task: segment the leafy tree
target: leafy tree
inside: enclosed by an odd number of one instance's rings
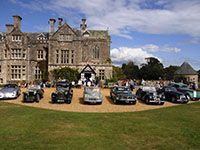
[[[138,79],[139,77],[139,67],[136,65],[131,61],[130,61],[126,64],[122,64],[122,68],[123,72],[126,76],[126,78],[131,79]]]
[[[42,76],[42,80],[43,80],[47,81],[48,79],[48,70],[47,61],[45,60],[41,60],[43,61],[39,61],[38,64],[40,71],[41,69]]]
[[[170,66],[165,68],[164,71],[164,78],[167,80],[173,80],[175,76],[174,74],[176,70],[177,70],[181,67],[177,66],[174,66],[170,65]]]
[[[164,77],[164,73],[163,64],[157,59],[153,57],[151,57],[147,59],[147,64],[145,64],[141,67],[140,72],[140,78],[142,78],[146,80],[146,79],[149,80],[157,80],[161,77],[162,78]]]
[[[187,80],[184,76],[180,75],[175,75],[174,80],[176,82],[182,82],[186,84],[189,84]]]
[[[113,78],[110,80],[114,82],[120,79],[126,78],[126,77],[123,72],[121,68],[116,66],[113,66]]]
[[[39,69],[41,70],[42,76],[42,80],[47,81],[48,79],[48,74],[49,76],[48,71],[48,48],[47,47],[43,47],[46,53],[45,60],[42,60],[38,62]]]
[[[68,67],[63,67],[65,68],[55,69],[53,71],[53,76],[56,80],[61,79],[65,79],[70,82],[74,81],[77,82],[79,80],[80,76],[80,75],[77,69],[73,69]]]

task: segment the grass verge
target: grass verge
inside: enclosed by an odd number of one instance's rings
[[[165,149],[199,149],[200,145],[200,102],[191,104],[159,109],[140,112],[126,113],[75,113],[46,110],[5,103],[0,102],[0,148],[3,149],[49,149],[110,149]]]

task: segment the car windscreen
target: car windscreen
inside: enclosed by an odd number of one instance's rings
[[[121,87],[119,87],[115,89],[116,93],[121,94],[123,94],[130,93],[130,92],[129,88]]]
[[[169,87],[165,88],[165,90],[166,91],[170,92],[171,91],[175,91],[176,92],[178,90],[174,87]]]
[[[3,87],[5,88],[17,88],[17,85],[12,84],[8,84]]]
[[[58,86],[57,87],[58,92],[60,90],[69,90],[69,86],[65,86],[61,85],[63,86],[60,85]]]

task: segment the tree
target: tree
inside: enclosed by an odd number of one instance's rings
[[[164,78],[167,80],[173,80],[175,77],[174,73],[176,73],[174,72],[180,68],[179,66],[174,66],[170,65],[170,66],[165,68],[164,71]]]
[[[68,67],[63,67],[65,68],[55,69],[53,71],[53,76],[56,80],[61,79],[65,79],[69,82],[75,81],[76,82],[79,80],[80,76],[80,75],[77,69],[73,69]]]
[[[43,61],[39,61],[38,64],[40,71],[41,69],[42,76],[42,80],[46,80],[47,82],[48,78],[48,70],[47,61],[45,60],[41,60]]]
[[[196,72],[198,72],[198,79],[200,82],[200,70]]]
[[[147,64],[145,64],[141,67],[140,72],[140,78],[142,78],[146,80],[157,80],[161,77],[162,78],[164,77],[164,73],[163,64],[157,59],[153,57],[149,57],[151,58],[147,58]]]
[[[131,79],[138,79],[139,77],[139,67],[136,65],[131,61],[130,61],[126,64],[122,64],[122,68],[123,72],[126,76],[126,78]]]
[[[121,68],[116,66],[113,66],[113,78],[111,80],[114,82],[118,81],[120,79],[126,78],[126,77],[123,72]]]

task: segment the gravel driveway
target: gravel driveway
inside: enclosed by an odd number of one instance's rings
[[[152,109],[157,109],[159,108],[173,106],[178,105],[180,104],[174,104],[169,102],[165,102],[165,104],[161,106],[159,105],[147,105],[140,101],[137,101],[136,105],[131,105],[113,104],[109,97],[110,89],[101,89],[101,91],[103,95],[103,101],[102,105],[90,105],[84,104],[82,103],[83,91],[83,87],[82,89],[78,89],[74,88],[73,91],[73,96],[72,103],[70,104],[51,104],[50,101],[51,97],[51,93],[55,91],[55,88],[45,88],[44,91],[45,91],[44,98],[38,103],[22,103],[22,94],[15,100],[5,100],[5,102],[13,103],[23,105],[29,106],[42,108],[47,109],[57,110],[75,112],[130,112],[147,110]],[[26,90],[27,89],[21,89],[22,92]]]

